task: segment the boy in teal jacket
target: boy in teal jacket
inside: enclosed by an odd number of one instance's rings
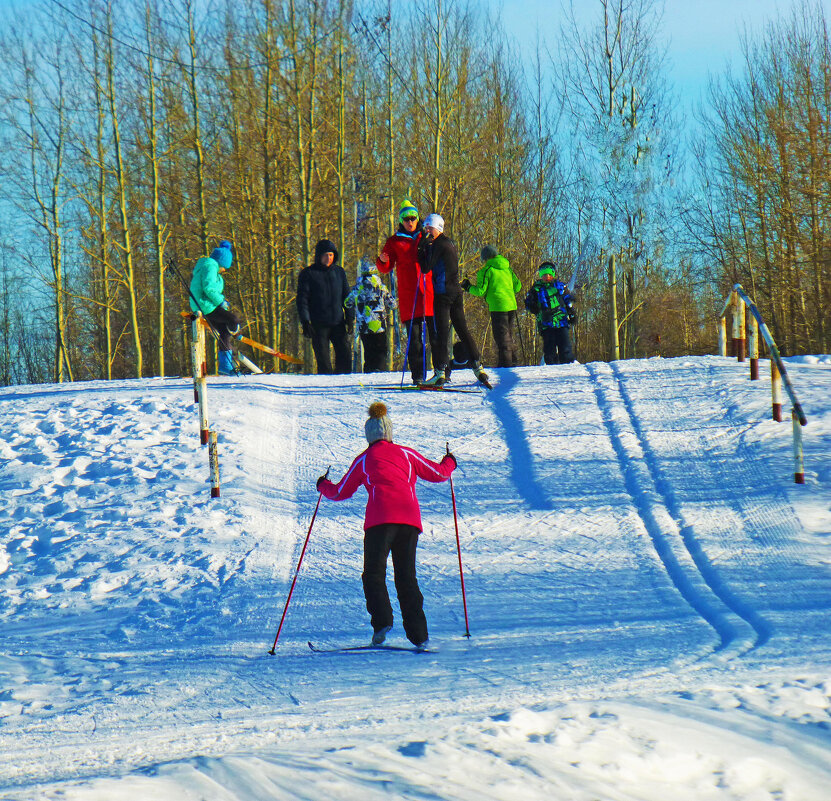
[[[218,334],[220,339],[218,358],[218,372],[222,375],[235,375],[231,350],[232,338],[240,331],[240,322],[230,309],[224,295],[224,280],[220,272],[230,269],[233,259],[230,241],[224,240],[214,249],[209,257],[200,258],[195,264],[190,287],[191,298],[190,305],[194,312],[200,311]]]
[[[474,284],[465,279],[460,286],[473,295],[484,297],[488,304],[491,317],[492,329],[498,355],[498,367],[513,367],[517,360],[512,335],[512,321],[517,309],[516,294],[522,289],[521,282],[511,268],[508,260],[497,253],[496,249],[489,245],[482,248],[480,255],[484,263],[478,272]]]

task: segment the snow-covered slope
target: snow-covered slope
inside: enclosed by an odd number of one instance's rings
[[[792,484],[791,425],[769,420],[769,385],[747,381],[747,368],[726,359],[707,357],[496,370],[493,393],[416,393],[386,389],[398,376],[254,377],[209,381],[211,424],[219,433],[223,497],[211,501],[206,450],[200,447],[191,382],[174,379],[0,389],[0,795],[5,799],[519,799],[828,800],[831,783],[831,359],[793,359],[788,366],[805,411],[806,486]],[[419,485],[425,526],[419,548],[419,571],[435,653],[383,652],[313,654],[305,643],[360,644],[371,634],[361,592],[363,495],[343,504],[322,502],[276,654],[268,656],[317,497],[314,480],[330,465],[338,477],[362,448],[366,406],[379,398],[389,406],[397,440],[438,459],[448,441],[460,464],[454,475],[471,636],[466,639],[449,485]],[[405,644],[399,625],[389,642]]]

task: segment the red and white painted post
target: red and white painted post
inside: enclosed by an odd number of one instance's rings
[[[777,422],[782,422],[782,381],[780,372],[776,364],[775,359],[771,353],[771,377],[772,399],[772,417]]]
[[[744,362],[746,357],[746,342],[745,338],[746,322],[746,307],[744,302],[736,292],[736,309],[734,313],[734,322],[737,315],[738,319],[736,346],[736,355],[738,362]]]
[[[192,367],[194,399],[194,403],[199,403],[199,382],[201,370],[201,359],[199,353],[198,342],[193,338],[190,343]]]
[[[194,363],[194,376],[196,399],[199,405],[200,439],[202,445],[206,445],[208,441],[209,430],[207,400],[207,382],[206,377],[207,373],[205,339],[205,329],[200,316],[198,314],[193,323],[193,333],[194,345],[192,350]]]
[[[218,437],[217,432],[211,430],[209,442],[209,458],[211,477],[211,497],[216,498],[220,497],[220,479],[218,449]]]
[[[737,341],[739,337],[739,329],[738,306],[740,302],[737,291],[733,290],[730,299],[730,306],[732,322],[731,331],[729,356],[733,357],[737,357]]]
[[[796,410],[792,409],[791,414],[792,418],[793,436],[794,472],[794,481],[798,484],[805,484],[803,452],[803,443],[802,439],[801,426]]]
[[[750,362],[750,380],[759,380],[759,369],[758,365],[759,357],[759,332],[758,323],[755,316],[751,313],[749,321],[749,326],[748,347]]]

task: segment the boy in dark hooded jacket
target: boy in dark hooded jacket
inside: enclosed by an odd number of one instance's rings
[[[299,318],[304,336],[311,339],[319,374],[346,374],[351,372],[351,350],[349,344],[349,335],[354,322],[354,309],[344,311],[343,304],[350,290],[345,271],[337,262],[339,252],[333,242],[323,239],[316,244],[314,263],[303,269],[298,276],[296,300]],[[333,372],[329,350],[330,341],[335,351],[335,367]]]

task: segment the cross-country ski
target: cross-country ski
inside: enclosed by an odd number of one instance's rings
[[[310,650],[316,653],[327,654],[361,652],[378,651],[401,652],[405,652],[421,654],[431,654],[436,653],[436,648],[421,648],[414,646],[409,647],[384,644],[380,644],[376,645],[372,644],[356,645],[336,647],[322,647],[309,642],[307,643]]]

